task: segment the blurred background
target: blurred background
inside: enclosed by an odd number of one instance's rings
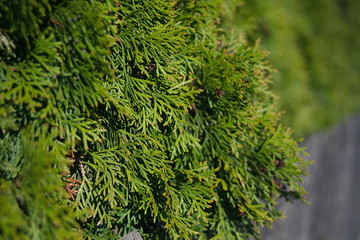
[[[273,90],[279,98],[279,108],[283,111],[282,122],[295,130],[294,137],[305,139],[301,144],[315,161],[308,171],[310,176],[304,179],[310,205],[299,203],[290,204],[282,202],[279,205],[287,217],[274,224],[273,229],[264,229],[263,239],[279,240],[283,239],[322,240],[336,239],[347,240],[360,240],[360,0],[228,0],[229,18],[222,23],[225,31],[237,35],[242,34],[252,44],[260,38],[262,49],[270,52],[269,61],[277,71],[273,75]]]

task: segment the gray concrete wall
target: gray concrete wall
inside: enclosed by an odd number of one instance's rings
[[[271,229],[264,229],[262,239],[267,240],[360,240],[360,115],[350,119],[327,131],[313,135],[305,140],[302,145],[307,147],[307,152],[310,153],[310,159],[315,160],[314,164],[308,169],[309,177],[305,178],[305,188],[308,192],[308,198],[310,205],[303,204],[299,202],[292,204],[281,202],[279,206],[288,218],[277,221]]]

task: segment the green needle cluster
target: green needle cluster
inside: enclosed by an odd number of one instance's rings
[[[301,150],[291,135],[291,130],[279,124],[280,115],[274,106],[275,99],[268,87],[273,71],[258,45],[250,46],[240,37],[226,37],[218,24],[227,15],[225,2],[216,0],[175,0],[171,1],[153,0],[98,1],[94,0],[1,0],[0,5],[0,148],[0,239],[117,239],[135,229],[146,239],[245,239],[252,236],[258,239],[260,228],[283,216],[275,207],[278,198],[305,200],[305,192],[301,185],[308,162],[300,158]]]

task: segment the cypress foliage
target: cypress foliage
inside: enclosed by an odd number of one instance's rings
[[[74,239],[78,237],[89,239],[116,239],[136,228],[145,239],[239,239],[259,236],[259,230],[264,224],[269,225],[282,214],[274,208],[278,197],[304,200],[305,192],[301,184],[307,163],[299,157],[300,151],[289,130],[279,125],[279,115],[274,105],[274,97],[268,88],[272,70],[259,46],[251,47],[240,38],[225,38],[217,23],[225,16],[225,7],[221,1],[166,1],[158,0],[100,1],[90,0],[58,1],[2,0],[0,6],[0,64],[1,185],[0,205],[9,207],[1,208],[0,237],[7,239]]]

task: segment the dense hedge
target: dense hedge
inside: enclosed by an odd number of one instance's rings
[[[308,163],[299,158],[300,150],[291,136],[291,131],[279,124],[280,116],[274,106],[274,95],[267,89],[272,70],[259,46],[251,47],[241,38],[226,38],[218,26],[220,20],[226,17],[229,6],[219,1],[164,1],[160,0],[104,1],[87,0],[61,1],[2,0],[0,6],[0,125],[2,130],[0,134],[0,202],[1,208],[0,237],[6,239],[115,239],[136,228],[145,239],[240,239],[259,235],[259,229],[265,224],[269,225],[282,214],[274,207],[278,198],[304,200],[305,191],[300,185]]]

